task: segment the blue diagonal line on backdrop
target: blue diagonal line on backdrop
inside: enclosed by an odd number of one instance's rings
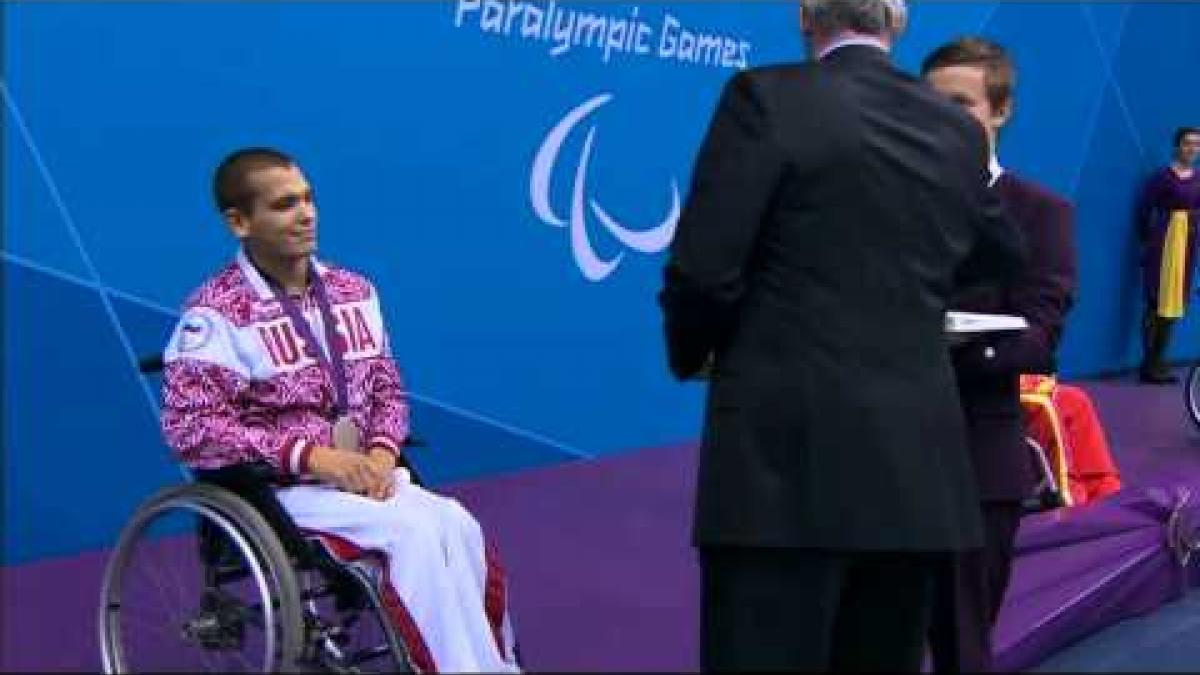
[[[53,277],[61,281],[107,294],[143,308],[158,312],[171,317],[178,317],[178,311],[133,294],[70,274],[7,251],[0,251],[0,258],[13,264],[33,270],[45,275]]]
[[[1109,86],[1115,86],[1110,73],[1106,70],[1098,95],[1092,110],[1086,127],[1084,152],[1075,166],[1072,178],[1069,184],[1068,193],[1073,199],[1077,192],[1095,143],[1100,117],[1103,111],[1105,96]],[[1104,63],[1108,60],[1093,16],[1087,5],[1083,0],[1079,0],[1078,4],[1081,14],[1095,45],[1099,60]],[[1119,47],[1122,29],[1125,15],[1122,15],[1122,26],[1118,31],[1118,35],[1113,47],[1114,53]]]
[[[976,33],[980,35],[986,34],[986,30],[994,17],[999,6],[999,2],[993,2],[987,12],[984,16]]]
[[[456,405],[414,392],[409,392],[409,396],[415,400],[447,411],[453,414],[553,448],[565,454],[584,459],[594,459],[595,455],[570,446],[533,431],[526,430]],[[64,282],[80,286],[115,297],[147,309],[159,312],[178,319],[179,314],[177,310],[169,308],[127,292],[111,288],[47,266],[6,251],[0,251],[0,259],[41,273]]]
[[[562,452],[583,459],[593,459],[594,455],[534,432],[522,429],[466,409],[422,395],[410,392],[410,397],[421,402],[440,408],[452,413],[502,430],[515,435],[549,446]]]
[[[1101,60],[1107,83],[1112,86],[1116,102],[1137,150],[1142,167],[1147,170],[1151,168],[1148,163],[1149,159],[1141,139],[1140,134],[1127,103],[1125,95],[1115,72],[1114,64],[1124,37],[1125,26],[1129,16],[1137,8],[1132,4],[1126,4],[1121,18],[1117,37],[1113,44],[1111,55],[1104,49],[1094,17],[1087,5],[1081,1],[1080,6],[1089,27],[1089,31],[1101,56]]]
[[[126,332],[117,315],[101,278],[84,243],[71,213],[64,201],[60,191],[5,81],[0,80],[0,93],[11,115],[12,120],[26,146],[74,245],[78,250],[91,281],[89,287],[97,292],[105,312],[123,348],[128,366],[136,373],[138,357]],[[139,374],[136,378],[147,403],[156,417],[158,413],[158,401],[148,382]]]

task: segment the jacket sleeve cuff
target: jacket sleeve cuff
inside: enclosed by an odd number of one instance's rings
[[[399,459],[401,452],[401,443],[391,435],[378,433],[369,437],[366,446],[368,449],[377,448],[382,448],[387,450]]]
[[[389,450],[395,454],[401,452],[402,442],[391,435],[383,433],[378,433],[373,435],[368,439],[367,448],[382,447]]]
[[[279,456],[279,469],[287,475],[299,476],[308,472],[310,455],[317,444],[305,439],[299,438],[288,438],[281,449]]]

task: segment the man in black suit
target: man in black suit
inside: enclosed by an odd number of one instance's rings
[[[1006,51],[997,43],[977,37],[967,37],[945,44],[930,54],[922,64],[922,76],[939,92],[961,106],[985,127],[992,152],[990,163],[992,184],[1028,243],[1030,258],[1026,271],[1007,287],[966,294],[954,299],[955,309],[1024,316],[1030,325],[1026,331],[986,335],[953,349],[953,358],[968,428],[968,441],[980,493],[985,539],[985,547],[959,554],[951,582],[939,592],[930,642],[937,672],[983,672],[991,669],[992,647],[990,637],[1009,581],[1015,539],[1022,511],[1022,500],[1031,494],[1037,478],[1024,440],[1025,426],[1019,395],[1019,376],[1023,373],[1054,373],[1055,354],[1067,314],[1074,301],[1077,280],[1072,205],[1045,188],[1002,168],[995,154],[998,133],[1012,115],[1015,69]]]
[[[936,574],[948,572],[951,552],[981,546],[978,498],[965,445],[965,429],[943,326],[949,298],[963,284],[1007,279],[1023,266],[1023,244],[987,185],[988,146],[982,128],[962,110],[891,64],[887,51],[907,20],[903,0],[802,0],[801,24],[815,59],[808,63],[746,70],[727,84],[697,159],[690,192],[665,271],[662,302],[670,368],[679,379],[710,373],[693,535],[702,568],[702,666],[707,670],[919,670]]]

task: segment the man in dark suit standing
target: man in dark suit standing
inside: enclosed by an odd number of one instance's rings
[[[963,295],[954,299],[954,309],[1025,316],[1030,328],[1024,331],[986,335],[955,348],[953,355],[981,501],[985,547],[959,554],[952,581],[940,591],[930,639],[937,672],[983,672],[991,669],[991,634],[1009,581],[1015,540],[1025,498],[1031,494],[1037,479],[1024,439],[1025,429],[1019,394],[1019,376],[1023,373],[1055,373],[1055,354],[1069,308],[1073,305],[1077,283],[1072,205],[1048,190],[1001,167],[995,152],[999,132],[1012,115],[1015,68],[1003,47],[984,38],[968,37],[945,44],[930,54],[922,64],[923,77],[939,92],[964,108],[985,127],[991,150],[991,183],[1027,240],[1030,254],[1028,269],[1008,286]]]
[[[702,666],[707,670],[919,670],[936,575],[949,569],[950,552],[981,546],[978,498],[965,445],[965,429],[943,326],[949,298],[962,284],[1007,279],[1023,266],[1023,245],[987,184],[988,145],[982,128],[962,110],[890,63],[889,44],[902,30],[907,16],[902,0],[802,0],[801,19],[812,62],[741,71],[726,86],[695,164],[691,191],[672,247],[661,295],[670,367],[679,379],[710,373],[693,535],[702,568]]]

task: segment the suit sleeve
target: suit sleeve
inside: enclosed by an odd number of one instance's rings
[[[744,72],[733,77],[725,87],[700,150],[693,173],[691,187],[670,252],[659,299],[663,312],[668,361],[673,374],[681,379],[694,375],[726,338],[745,289],[746,262],[755,243],[763,216],[782,173],[782,154],[772,141],[769,113],[750,73]]]
[[[1055,199],[1046,199],[1036,220],[1026,228],[1030,241],[1030,262],[1026,271],[1012,287],[1008,294],[1010,311],[1025,317],[1030,327],[1024,331],[982,337],[955,350],[955,366],[964,376],[1006,373],[1051,373],[1056,370],[1055,355],[1068,312],[1074,302],[1077,286],[1077,264],[1073,233],[1073,210],[1068,203]]]

